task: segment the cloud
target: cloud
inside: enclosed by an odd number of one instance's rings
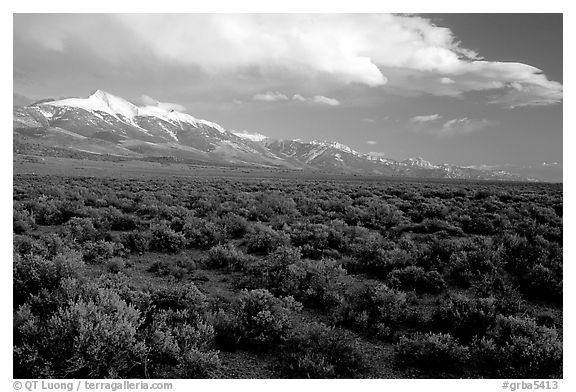
[[[369,140],[365,142],[370,145],[374,145],[378,143],[377,142],[372,140]]]
[[[319,95],[307,98],[299,94],[295,94],[294,96],[293,94],[292,100],[301,102],[318,104],[332,106],[336,106],[340,105],[340,103],[337,99],[331,98],[324,96]]]
[[[442,118],[442,116],[438,114],[433,114],[431,115],[422,115],[413,117],[409,119],[410,122],[417,123],[424,123],[436,121]]]
[[[311,104],[316,104],[332,106],[337,106],[341,104],[338,100],[324,96],[318,95],[310,97],[306,97],[300,94],[294,94],[291,99],[293,101],[301,102]],[[275,92],[269,91],[265,93],[260,93],[253,96],[253,100],[259,101],[272,102],[286,101],[290,99],[288,96],[280,92]]]
[[[467,134],[479,131],[494,125],[491,121],[484,119],[470,119],[465,117],[463,118],[451,119],[443,124],[442,128],[434,130],[433,134],[434,133],[439,136],[449,136],[456,135]]]
[[[495,123],[486,119],[472,119],[467,117],[450,119],[438,125],[438,122],[443,116],[436,114],[411,117],[408,121],[412,124],[407,129],[411,131],[422,134],[427,134],[442,137],[451,136],[474,133],[495,125]]]
[[[152,106],[160,108],[168,111],[175,110],[173,111],[183,112],[187,109],[182,105],[175,103],[164,102],[160,102],[152,97],[146,95],[142,95],[139,100],[142,103],[147,106]]]
[[[340,105],[340,102],[336,99],[323,96],[319,95],[321,96],[315,96],[310,99],[314,103],[326,105],[331,106],[336,106]]]
[[[289,99],[287,96],[281,93],[268,91],[269,92],[257,94],[253,96],[253,100],[259,101],[272,102],[281,101],[285,101]]]
[[[511,108],[530,106],[546,106],[558,102],[562,100],[562,88],[559,84],[558,90],[549,89],[544,85],[530,85],[513,82],[509,87],[505,89],[504,93],[498,96],[494,96],[490,102]]]
[[[248,73],[262,82],[282,80],[302,86],[337,86],[356,84],[384,88],[391,92],[459,96],[471,91],[482,91],[491,94],[490,102],[507,107],[550,105],[562,101],[563,88],[560,83],[549,80],[542,71],[529,65],[515,62],[486,61],[458,41],[450,29],[435,25],[427,18],[411,15],[369,14],[124,14],[102,15],[50,15],[16,14],[14,18],[14,35],[17,42],[33,43],[44,51],[56,53],[62,59],[73,47],[118,68],[119,73],[126,64],[148,67],[171,65],[201,71],[211,76],[228,75],[242,81]],[[249,78],[244,81],[251,86],[255,80]],[[280,88],[269,83],[266,88]]]

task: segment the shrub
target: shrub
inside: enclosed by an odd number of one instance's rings
[[[109,207],[108,212],[106,218],[109,224],[111,230],[126,231],[135,230],[138,226],[140,222],[139,218],[136,215],[123,213],[123,212],[113,207]]]
[[[563,294],[563,288],[562,271],[554,271],[554,269],[541,264],[537,264],[532,267],[527,269],[520,277],[520,288],[527,297],[550,301],[558,304],[562,304]]]
[[[363,370],[364,364],[364,359],[362,354],[350,333],[337,329],[329,327],[322,323],[310,323],[302,326],[291,335],[286,345],[286,349],[281,351],[284,371],[293,376],[307,378],[320,378],[353,377]]]
[[[47,257],[48,253],[46,248],[42,242],[37,239],[27,235],[13,235],[13,248],[15,252],[21,255],[36,255],[44,257]]]
[[[290,231],[290,238],[293,245],[301,248],[303,256],[307,258],[318,259],[322,258],[325,250],[329,248],[329,235],[330,231],[328,227],[322,224],[313,224],[301,223],[293,226]]]
[[[295,292],[297,284],[290,270],[290,266],[301,260],[301,251],[297,248],[286,246],[281,246],[263,260],[248,265],[244,279],[239,285],[243,287],[254,288],[265,288],[277,295],[284,296],[289,294]]]
[[[237,349],[242,337],[242,332],[240,327],[237,323],[237,318],[235,314],[219,309],[216,313],[212,314],[209,320],[215,331],[215,344],[218,349],[225,351],[234,351]]]
[[[495,234],[499,225],[498,216],[494,214],[479,214],[470,219],[463,220],[462,224],[462,228],[465,232],[470,234],[491,235]]]
[[[391,338],[398,329],[400,325],[407,317],[407,303],[405,294],[390,288],[380,283],[379,285],[367,287],[348,294],[343,302],[333,313],[332,317],[336,323],[354,329],[367,332],[372,335],[384,339]]]
[[[436,271],[429,271],[425,272],[423,268],[414,266],[409,266],[402,269],[393,271],[389,276],[389,284],[393,287],[399,288],[403,290],[414,290],[420,293],[425,293],[438,294],[442,292],[446,289],[446,284],[442,276]]]
[[[523,312],[526,307],[526,302],[519,291],[517,286],[504,275],[494,274],[496,275],[488,275],[477,281],[473,286],[475,295],[484,298],[495,298],[496,312],[506,315],[512,315]]]
[[[235,271],[244,269],[247,264],[255,260],[253,257],[245,254],[239,250],[231,243],[228,243],[224,245],[217,245],[213,247],[208,251],[207,262],[208,266],[214,268],[225,268],[230,271]]]
[[[90,263],[96,264],[100,264],[113,257],[114,255],[115,247],[114,243],[105,241],[99,241],[95,242],[88,242],[84,244],[83,251],[83,257],[85,262]]]
[[[379,249],[373,254],[374,255],[357,266],[358,270],[368,273],[382,279],[386,279],[391,271],[401,269],[407,266],[412,262],[410,253],[403,249],[395,248],[393,249]]]
[[[30,206],[32,210],[32,214],[36,223],[40,225],[61,225],[64,221],[64,217],[63,217],[58,204],[55,200],[48,197],[42,194],[37,200],[33,200]]]
[[[154,306],[159,309],[182,310],[188,310],[189,316],[199,320],[205,318],[208,308],[208,301],[206,296],[192,283],[182,283],[184,284],[172,285],[155,289],[151,291],[151,301]]]
[[[190,273],[196,270],[197,269],[197,265],[196,260],[185,257],[186,258],[177,259],[176,262],[176,266],[177,266],[184,269],[188,272]]]
[[[234,239],[241,238],[247,233],[248,229],[248,222],[245,218],[234,213],[228,213],[220,219],[220,224],[228,237]]]
[[[106,262],[106,270],[109,272],[113,273],[117,273],[121,271],[125,268],[126,264],[122,258],[118,257],[113,257]]]
[[[37,255],[47,259],[53,259],[58,254],[67,252],[69,249],[64,244],[61,238],[56,233],[45,233],[35,238],[27,235],[14,235],[13,242],[14,251],[21,255]]]
[[[220,229],[216,224],[201,218],[192,217],[187,219],[182,231],[186,239],[186,243],[188,247],[196,248],[207,249],[219,243],[224,237]]]
[[[347,233],[347,236],[351,237],[350,242],[351,251],[354,256],[359,262],[360,266],[370,263],[374,259],[379,257],[383,251],[391,248],[391,244],[384,239],[381,234],[369,231],[364,228],[359,227],[355,228],[350,228]]]
[[[67,239],[68,241],[75,242],[81,244],[90,241],[97,241],[100,237],[98,230],[95,228],[93,218],[84,218],[74,217],[64,224],[61,230],[63,238]]]
[[[251,232],[246,237],[247,252],[266,255],[283,245],[287,245],[289,240],[287,236],[283,233],[280,233],[265,225],[258,224],[253,227]]]
[[[277,191],[261,193],[257,196],[256,204],[255,202],[250,211],[250,220],[269,221],[271,218],[283,215],[297,215],[296,204],[292,198],[286,196],[282,193]]]
[[[186,240],[183,234],[177,233],[171,229],[167,227],[162,226],[158,226],[151,229],[150,250],[166,253],[176,253],[185,248]]]
[[[149,272],[153,272],[158,276],[171,276],[179,281],[183,279],[189,270],[171,261],[167,260],[155,260],[148,269]]]
[[[363,225],[368,228],[378,230],[384,231],[397,225],[403,220],[403,213],[394,206],[386,203],[385,201],[377,201],[373,199],[369,202],[366,210],[361,219]]]
[[[446,290],[447,286],[441,274],[437,271],[427,271],[424,277],[424,280],[422,286],[420,286],[420,291],[433,294],[437,294],[441,293]],[[419,287],[416,288],[418,292]]]
[[[538,234],[532,234],[529,240],[524,237],[508,235],[503,237],[504,258],[507,270],[512,273],[518,282],[520,290],[526,297],[560,304],[562,300],[563,276],[563,268],[562,247],[555,243],[548,241]]]
[[[285,341],[292,326],[291,317],[291,312],[300,310],[302,306],[291,297],[276,298],[267,290],[259,289],[249,291],[243,290],[238,299],[233,305],[231,315],[233,322],[219,323],[219,335],[227,332],[228,336],[219,336],[220,341],[232,342],[237,341],[239,345],[257,349],[265,349],[275,344]]]
[[[60,253],[64,253],[68,250],[60,236],[55,233],[47,233],[39,235],[38,240],[43,244],[46,251],[45,256],[51,259]]]
[[[19,210],[13,209],[13,232],[16,234],[24,234],[32,229],[36,228],[36,224],[32,215],[26,210]]]
[[[476,367],[483,376],[498,378],[562,378],[562,355],[563,350],[562,339],[556,329],[540,326],[531,318],[508,316],[509,317],[500,316],[485,338],[477,339],[471,347],[477,363]]]
[[[501,263],[500,251],[489,249],[483,249],[476,249],[468,252],[464,251],[456,252],[452,254],[449,265],[450,270],[449,275],[462,287],[467,288],[482,279],[488,275],[494,275],[499,274]]]
[[[465,372],[466,366],[470,356],[468,348],[459,344],[450,334],[418,333],[409,337],[403,335],[395,346],[395,357],[399,364],[416,368],[426,374],[434,375],[435,377],[442,376],[462,376]]]
[[[187,379],[204,378],[211,378],[215,377],[221,364],[220,360],[216,351],[203,352],[196,349],[189,349],[182,356],[180,365],[177,368],[175,376],[181,378]]]
[[[346,271],[336,262],[332,260],[301,260],[289,266],[290,280],[294,282],[291,294],[298,300],[307,306],[319,308],[330,308],[340,303],[342,296],[341,292],[343,287]]]
[[[494,298],[470,299],[461,295],[451,295],[441,299],[438,304],[431,317],[431,326],[434,331],[446,333],[450,333],[465,344],[469,343],[474,337],[481,337],[485,335],[487,331],[494,324],[496,317],[496,302]]]
[[[450,265],[452,255],[459,247],[455,241],[449,238],[444,237],[440,235],[430,235],[423,238],[424,242],[410,242],[410,251],[418,266],[422,267],[426,270],[434,270],[439,271],[443,270]]]
[[[34,255],[26,256],[14,255],[13,268],[13,280],[14,304],[22,304],[32,295],[38,294],[42,289],[50,292],[58,287],[64,279],[78,276],[84,266],[80,253],[70,251],[63,254],[59,254],[52,260],[47,260],[43,257]]]
[[[248,266],[244,280],[240,286],[255,288],[265,288],[269,290],[275,295],[285,296],[290,295],[307,306],[321,308],[331,308],[340,302],[342,289],[346,272],[337,262],[330,260],[301,260],[301,254],[299,248],[294,248],[287,246],[282,246],[272,253],[263,261],[253,263]]]
[[[153,315],[151,324],[148,330],[148,343],[150,354],[146,359],[146,368],[150,377],[157,378],[208,378],[213,376],[220,366],[220,362],[217,352],[213,350],[214,340],[214,328],[204,321],[198,319],[191,315],[189,310],[160,310]]]
[[[150,245],[152,238],[152,233],[148,231],[133,231],[129,232],[120,234],[120,240],[124,247],[131,252],[136,252],[141,253],[146,252],[150,249]]]
[[[142,322],[139,311],[128,305],[110,290],[99,289],[93,298],[78,298],[69,303],[62,303],[49,318],[37,317],[29,306],[23,305],[17,312],[18,325],[15,335],[16,344],[14,350],[15,376],[25,378],[117,378],[129,376],[144,354],[145,348],[137,339],[137,331]]]

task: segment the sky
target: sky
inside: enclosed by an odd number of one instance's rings
[[[98,88],[138,104],[159,103],[217,123],[230,130],[260,133],[275,139],[335,140],[363,153],[373,152],[396,160],[419,156],[432,162],[465,165],[531,165],[562,161],[562,103],[563,91],[562,14],[137,14],[15,14],[13,47],[14,93],[35,99],[87,96]]]

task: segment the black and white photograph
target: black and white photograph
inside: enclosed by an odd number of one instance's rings
[[[175,389],[163,380],[232,379],[373,379],[382,392],[390,379],[504,380],[482,390],[562,390],[565,369],[563,343],[563,76],[564,16],[562,12],[426,13],[343,12],[173,12],[167,7],[164,13],[12,13],[13,133],[3,144],[12,146],[12,236],[3,258],[11,261],[12,332],[10,390],[87,390]]]

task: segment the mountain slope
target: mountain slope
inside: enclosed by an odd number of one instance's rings
[[[273,140],[262,135],[246,132],[228,131],[216,123],[196,118],[188,114],[166,109],[158,106],[137,106],[124,99],[98,89],[86,98],[70,98],[59,100],[44,100],[25,107],[14,107],[13,125],[15,142],[21,146],[30,143],[98,154],[138,158],[159,157],[219,163],[355,174],[438,178],[508,180],[523,180],[527,179],[502,171],[481,170],[444,164],[435,165],[420,158],[411,158],[400,162],[380,157],[360,153],[340,143],[331,141],[318,141],[306,142],[290,140]]]
[[[281,163],[278,158],[250,142],[227,131],[218,124],[196,118],[187,114],[151,106],[139,107],[119,97],[97,90],[86,98],[72,98],[55,101],[40,102],[28,107],[14,109],[14,129],[21,134],[23,128],[43,128],[47,130],[56,128],[68,131],[72,137],[66,147],[85,151],[102,153],[102,141],[111,142],[108,154],[117,155],[120,147],[133,153],[120,155],[165,156],[220,162],[246,164],[254,164],[264,166],[277,166]],[[83,140],[80,147],[75,148],[73,140]],[[75,134],[89,139],[73,138]],[[92,147],[90,141],[94,142]]]

